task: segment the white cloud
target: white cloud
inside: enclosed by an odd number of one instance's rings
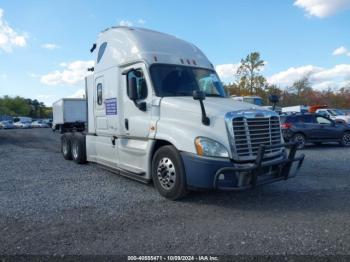
[[[294,3],[295,6],[302,8],[306,11],[309,16],[315,16],[319,18],[322,18],[333,15],[343,10],[350,8],[350,0],[296,0]]]
[[[328,69],[324,69],[316,73],[311,76],[312,78],[313,79],[317,81],[324,81],[330,79],[341,79],[350,80],[350,64],[340,64]]]
[[[71,85],[75,85],[82,81],[90,72],[87,71],[87,68],[91,67],[94,65],[94,61],[90,60],[91,61],[76,61],[69,63],[62,63],[59,65],[65,68],[61,71],[57,70],[42,76],[41,75],[40,81],[45,84],[54,86],[55,85],[64,85],[62,84]]]
[[[230,82],[234,81],[237,70],[240,65],[239,63],[235,64],[222,64],[218,65],[215,67],[216,71],[223,82]]]
[[[350,51],[346,48],[343,46],[340,47],[336,49],[331,53],[334,55],[345,55],[350,56]]]
[[[139,19],[137,22],[142,25],[146,23],[147,22],[143,19]]]
[[[129,27],[133,26],[133,23],[131,21],[125,20],[121,20],[119,23],[120,26],[125,26]]]
[[[85,89],[80,89],[78,90],[74,93],[71,95],[67,97],[69,98],[85,98]]]
[[[52,50],[60,48],[61,47],[57,45],[52,43],[45,43],[47,44],[42,44],[41,47],[45,49]]]
[[[310,75],[313,73],[319,72],[322,68],[311,65],[307,65],[303,66],[297,67],[292,67],[284,71],[275,74],[267,78],[267,79],[270,84],[275,84],[283,86],[287,86],[292,84],[303,77]]]
[[[9,25],[4,19],[4,10],[0,8],[0,51],[1,49],[5,52],[11,53],[13,51],[13,47],[22,47],[26,46],[26,39],[29,37],[25,34],[20,34],[18,33],[12,28]]]
[[[350,64],[340,64],[330,68],[324,68],[311,65],[302,66],[298,67],[292,67],[284,71],[275,74],[267,78],[268,82],[271,84],[275,84],[281,87],[286,87],[292,85],[296,81],[306,76],[308,76],[313,88],[320,90],[325,89],[329,87],[334,88],[339,88],[344,86],[344,83],[350,80]]]

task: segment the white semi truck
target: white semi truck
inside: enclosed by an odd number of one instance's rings
[[[72,159],[78,163],[95,162],[110,170],[120,174],[146,183],[152,181],[160,194],[170,199],[180,199],[191,189],[241,190],[294,177],[301,166],[304,156],[296,156],[296,145],[286,150],[281,133],[279,116],[275,112],[250,104],[232,100],[226,93],[213,66],[204,54],[195,45],[169,35],[145,29],[130,27],[112,27],[100,33],[91,51],[96,53],[95,67],[88,69],[94,73],[86,78],[86,89],[88,109],[88,131],[67,133],[62,136],[61,150],[65,159]]]
[[[85,124],[87,120],[87,103],[86,99],[82,98],[63,98],[53,103],[52,110],[53,108],[53,115],[52,130],[54,131],[58,130],[63,133],[75,130],[80,131],[84,131],[85,127]]]

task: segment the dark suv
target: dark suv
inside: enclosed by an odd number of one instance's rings
[[[323,142],[338,142],[344,146],[350,146],[350,127],[344,124],[336,122],[326,117],[316,114],[307,113],[303,114],[296,114],[281,116],[281,123],[282,133],[284,138],[286,142],[296,142],[299,144],[299,148],[303,148],[307,142],[311,142],[316,144],[320,144]]]

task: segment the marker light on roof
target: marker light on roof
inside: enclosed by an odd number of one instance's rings
[[[190,66],[190,61],[191,60],[187,59],[187,62]]]
[[[196,61],[194,60],[192,60],[193,64],[196,65],[197,65]]]
[[[184,64],[184,60],[181,58],[180,60],[182,64]]]
[[[158,61],[157,56],[154,56],[154,61],[157,62]]]

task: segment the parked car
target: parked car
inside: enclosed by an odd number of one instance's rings
[[[53,120],[51,119],[44,119],[42,120],[43,122],[44,123],[48,125],[48,127],[52,128],[52,124]]]
[[[15,127],[12,121],[3,121],[1,122],[0,123],[0,129],[11,129],[15,128]]]
[[[324,108],[322,109],[318,109],[316,112],[316,113],[327,117],[337,122],[341,122],[343,123],[350,124],[350,115],[346,115],[342,110],[336,109]]]
[[[283,116],[281,116],[281,123],[282,133],[285,141],[295,142],[299,144],[299,148],[303,148],[307,142],[311,142],[316,144],[320,144],[324,142],[338,142],[344,146],[350,146],[350,127],[342,123],[337,122],[319,114],[306,113],[304,114],[294,114]]]
[[[38,128],[47,128],[50,126],[42,120],[35,120],[37,121],[33,121],[31,124],[31,127]]]
[[[344,109],[342,110],[341,110],[345,115],[350,116],[350,109]]]
[[[33,127],[31,125],[31,122],[23,122],[19,121],[14,123],[15,128],[19,128],[26,129]]]

